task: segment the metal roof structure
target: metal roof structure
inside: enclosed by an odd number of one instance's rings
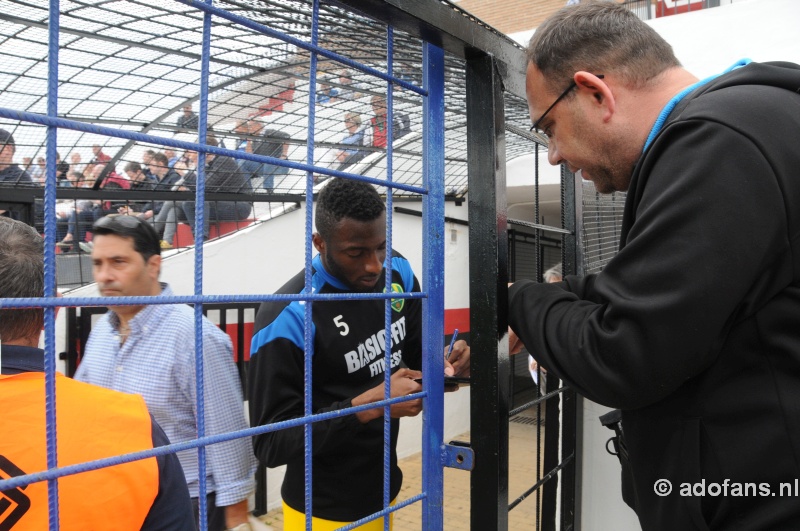
[[[393,115],[408,118],[408,134],[394,136],[393,181],[415,185],[422,179],[421,160],[422,97],[412,88],[422,86],[422,41],[344,6],[324,3],[319,10],[319,44],[331,52],[330,56],[317,55],[316,98],[311,106],[311,53],[306,49],[313,21],[311,2],[296,0],[229,0],[213,3],[243,20],[212,17],[209,92],[207,123],[224,147],[236,150],[244,138],[280,131],[288,135],[288,161],[340,168],[337,157],[348,134],[344,122],[345,113],[357,113],[365,126],[374,114],[370,99],[387,93],[388,83],[375,72],[389,73],[408,82],[408,86],[393,84]],[[58,117],[168,138],[194,142],[196,134],[179,121],[186,105],[197,115],[199,108],[203,12],[181,1],[149,2],[133,0],[69,0],[61,1],[58,104]],[[46,115],[48,2],[44,0],[0,0],[0,107]],[[463,195],[467,187],[465,62],[459,56],[446,55],[446,169],[448,194]],[[100,145],[116,165],[118,174],[126,161],[140,161],[145,149],[162,150],[161,146],[67,129],[58,129],[58,150],[65,162],[72,153],[79,153],[84,164],[93,158],[92,145]],[[535,138],[527,132],[528,112],[523,98],[506,93],[506,160],[531,152]],[[12,132],[16,140],[15,163],[44,156],[46,126],[0,118],[0,127]],[[385,179],[386,149],[364,146],[364,160],[345,170]],[[292,168],[287,175],[276,179],[275,194],[302,193],[307,172]],[[456,7],[443,1],[435,6],[446,13],[468,17]],[[249,119],[259,131],[251,134],[236,125]],[[306,157],[313,126],[313,162]],[[269,29],[267,34],[256,30],[258,24]],[[374,3],[363,3],[366,10]]]

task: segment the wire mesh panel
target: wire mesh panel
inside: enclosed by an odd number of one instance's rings
[[[306,267],[310,272],[312,207],[315,188],[333,175],[377,184],[391,213],[393,195],[408,195],[423,200],[423,293],[394,293],[384,296],[387,325],[384,337],[390,337],[392,300],[424,297],[424,371],[442,373],[441,347],[443,306],[442,249],[444,181],[445,144],[452,135],[445,126],[445,78],[459,76],[459,61],[444,62],[443,50],[348,9],[298,1],[140,3],[135,1],[80,1],[43,3],[3,0],[0,4],[0,57],[3,61],[0,98],[0,126],[15,137],[14,149],[26,168],[2,185],[37,207],[40,228],[45,234],[46,299],[2,301],[3,307],[46,305],[46,372],[48,380],[48,471],[1,481],[3,490],[42,480],[49,481],[50,529],[59,528],[58,478],[131,459],[198,448],[201,529],[206,529],[206,444],[302,425],[306,432],[306,507],[310,507],[313,479],[310,424],[331,416],[315,415],[308,395],[304,418],[229,434],[206,435],[204,424],[204,381],[203,344],[202,303],[254,302],[281,298],[273,295],[203,295],[204,241],[211,235],[209,222],[241,222],[266,213],[254,211],[254,202],[306,201]],[[194,303],[197,380],[197,439],[130,456],[58,469],[54,395],[54,306]],[[115,212],[135,215],[163,230],[184,220],[190,225],[195,246],[194,295],[104,299],[91,298],[55,299],[57,242],[70,243],[77,255],[86,254],[82,213],[91,209],[96,217]],[[385,407],[385,445],[390,441],[389,407],[396,401],[426,399],[423,458],[429,466],[422,492],[391,506],[385,497],[383,510],[359,522],[385,517],[411,503],[423,502],[425,529],[441,529],[442,382],[426,378],[424,393],[388,401],[389,371],[385,371],[388,395],[375,405]],[[349,298],[313,294],[308,281],[305,292],[293,297],[306,302],[306,323],[310,322],[312,304]],[[66,195],[62,208],[72,238],[59,237],[60,192],[85,186],[86,194]],[[306,388],[312,380],[313,341],[306,327]],[[392,217],[387,222],[387,255],[392,256]],[[463,181],[449,183],[449,193],[464,193]],[[158,227],[158,215],[166,209],[173,216]],[[348,141],[356,133],[373,135],[369,140]],[[454,175],[458,176],[458,149],[453,148]],[[449,113],[463,124],[463,111]],[[353,414],[361,410],[350,408],[334,414]],[[391,366],[391,349],[386,349],[386,366]],[[305,527],[312,528],[309,510]]]
[[[487,172],[471,178],[488,179],[498,153],[508,160],[541,148],[523,126],[528,122],[524,93],[524,55],[519,47],[446,2],[342,1],[333,4],[295,0],[254,0],[145,2],[136,0],[0,0],[0,126],[15,136],[14,163],[25,171],[0,184],[0,209],[29,220],[46,236],[46,296],[35,303],[46,306],[46,370],[51,383],[55,368],[54,307],[104,305],[112,303],[195,304],[196,348],[202,350],[202,303],[251,303],[275,297],[259,292],[206,296],[203,273],[217,256],[204,252],[204,242],[255,224],[267,223],[305,207],[304,228],[296,237],[305,244],[306,268],[310,270],[312,211],[315,195],[332,176],[369,181],[385,196],[389,213],[394,200],[414,199],[423,202],[424,220],[419,242],[423,259],[423,292],[385,295],[387,316],[391,298],[423,298],[426,372],[441,373],[443,291],[441,242],[444,197],[464,200],[471,162],[467,147],[482,149],[468,134],[468,120],[482,114],[468,102],[469,71],[506,90],[502,119],[485,121],[493,147]],[[68,289],[88,282],[92,237],[85,228],[99,216],[117,212],[131,213],[153,223],[163,239],[165,257],[194,251],[194,294],[132,301],[81,297],[66,301],[53,298],[56,288]],[[422,395],[426,399],[423,439],[424,484],[421,491],[370,517],[379,518],[420,500],[424,506],[422,529],[442,529],[442,463],[454,466],[463,456],[442,443],[441,387],[426,378]],[[568,229],[526,227],[517,272],[537,277],[557,258],[557,243]],[[308,424],[328,417],[306,418],[231,434],[206,436],[201,425],[197,440],[167,446],[161,451],[197,450],[203,463],[203,446],[220,440]],[[488,425],[499,406],[507,414],[521,406],[504,402],[502,393],[480,395],[479,389],[496,374],[488,370],[472,391],[487,411],[472,409]],[[556,454],[560,428],[557,401],[548,399],[548,425],[536,435],[537,446]],[[49,469],[34,479],[50,481],[52,514],[57,514],[57,478],[78,470],[56,468],[55,438],[51,437]],[[536,491],[565,466],[537,451]],[[551,494],[538,495],[533,525],[553,521],[557,503]],[[493,238],[491,252],[510,244],[493,214],[487,227],[477,215],[474,222]],[[508,483],[508,471],[499,460],[473,477],[494,485]],[[485,213],[505,193],[482,182],[473,199]],[[475,298],[509,273],[502,251],[494,257],[495,278],[477,285]],[[490,500],[492,517],[498,510],[508,517],[507,491]],[[471,69],[477,52],[493,58],[490,69]],[[332,303],[309,290],[293,298],[316,304]],[[374,119],[385,109],[390,125],[376,136]],[[22,485],[32,477],[1,481],[2,488]],[[488,337],[482,320],[476,317],[475,336]],[[498,314],[498,305],[480,310],[492,321]],[[213,162],[226,161],[229,171],[213,172]],[[508,390],[506,380],[490,383],[494,391]],[[34,302],[9,300],[0,303],[5,308]],[[497,344],[490,344],[480,355],[496,355]],[[522,260],[529,237],[535,250]],[[386,235],[390,250],[393,232],[390,218]],[[536,197],[534,225],[542,221]],[[470,254],[483,254],[488,248],[478,244]],[[313,486],[313,469],[309,468],[308,494]],[[314,351],[306,331],[306,354]],[[198,371],[198,382],[214,377]],[[490,450],[480,463],[494,459]],[[112,464],[113,460],[79,469]]]

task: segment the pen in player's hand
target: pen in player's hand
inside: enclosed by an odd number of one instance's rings
[[[459,331],[458,329],[454,329],[454,332],[450,342],[448,350],[445,359],[449,361],[450,356],[454,347],[454,344],[457,338]]]

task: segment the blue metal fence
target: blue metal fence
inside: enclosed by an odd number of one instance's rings
[[[394,37],[390,26],[386,38],[386,71],[381,71],[318,46],[319,0],[314,0],[311,36],[308,42],[211,5],[211,1],[176,0],[203,13],[198,141],[192,142],[59,118],[59,0],[50,0],[48,34],[48,90],[46,115],[0,107],[0,118],[47,125],[47,169],[45,187],[45,298],[1,300],[2,308],[45,307],[45,349],[47,441],[48,470],[0,481],[0,490],[18,488],[40,480],[49,482],[50,531],[59,530],[58,477],[196,447],[199,459],[201,529],[206,529],[205,445],[304,425],[306,453],[306,508],[311,507],[313,472],[311,465],[311,423],[350,413],[384,406],[384,510],[341,529],[346,530],[383,516],[385,529],[389,527],[389,514],[415,502],[423,503],[423,530],[443,529],[443,466],[450,458],[443,440],[443,379],[425,378],[423,392],[405,397],[390,399],[390,370],[385,371],[385,401],[326,414],[313,414],[311,403],[313,340],[311,333],[311,309],[315,301],[350,300],[373,298],[385,299],[386,338],[391,336],[391,298],[423,298],[423,372],[436,375],[443,372],[442,348],[444,303],[444,50],[423,42],[423,87],[393,75]],[[194,295],[172,297],[56,298],[55,244],[56,162],[57,135],[60,128],[198,151],[195,239],[196,245]],[[56,360],[55,343],[55,308],[62,306],[94,306],[195,303],[195,329],[198,429],[197,439],[145,451],[59,468],[56,434],[55,387]],[[283,166],[306,171],[306,291],[298,295],[203,295],[203,230],[205,181],[204,160],[207,153]],[[221,435],[205,436],[203,380],[213,375],[203,374],[202,303],[249,302],[267,300],[306,300],[305,355],[305,417]],[[209,67],[212,28],[217,17],[311,52],[308,124],[308,155],[305,164],[205,145],[208,128]],[[392,192],[394,188],[423,195],[423,293],[325,295],[311,294],[312,222],[314,174],[346,177],[387,187],[387,284],[391,280]],[[315,165],[314,144],[317,55],[386,81],[388,124],[392,123],[394,86],[399,86],[423,97],[423,187],[392,182],[392,127],[387,128],[387,165],[385,179],[376,179]],[[422,492],[390,507],[389,469],[390,449],[390,406],[396,402],[424,398]],[[386,348],[386,367],[390,367],[391,350]],[[306,529],[311,530],[310,514],[306,515]]]

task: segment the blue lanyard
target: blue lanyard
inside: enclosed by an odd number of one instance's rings
[[[679,102],[688,94],[697,88],[715,79],[721,75],[751,63],[751,59],[741,59],[735,63],[730,67],[720,74],[716,74],[707,78],[697,82],[684,89],[672,98],[661,111],[649,134],[642,152],[646,151],[649,146],[663,127],[667,118]]]

